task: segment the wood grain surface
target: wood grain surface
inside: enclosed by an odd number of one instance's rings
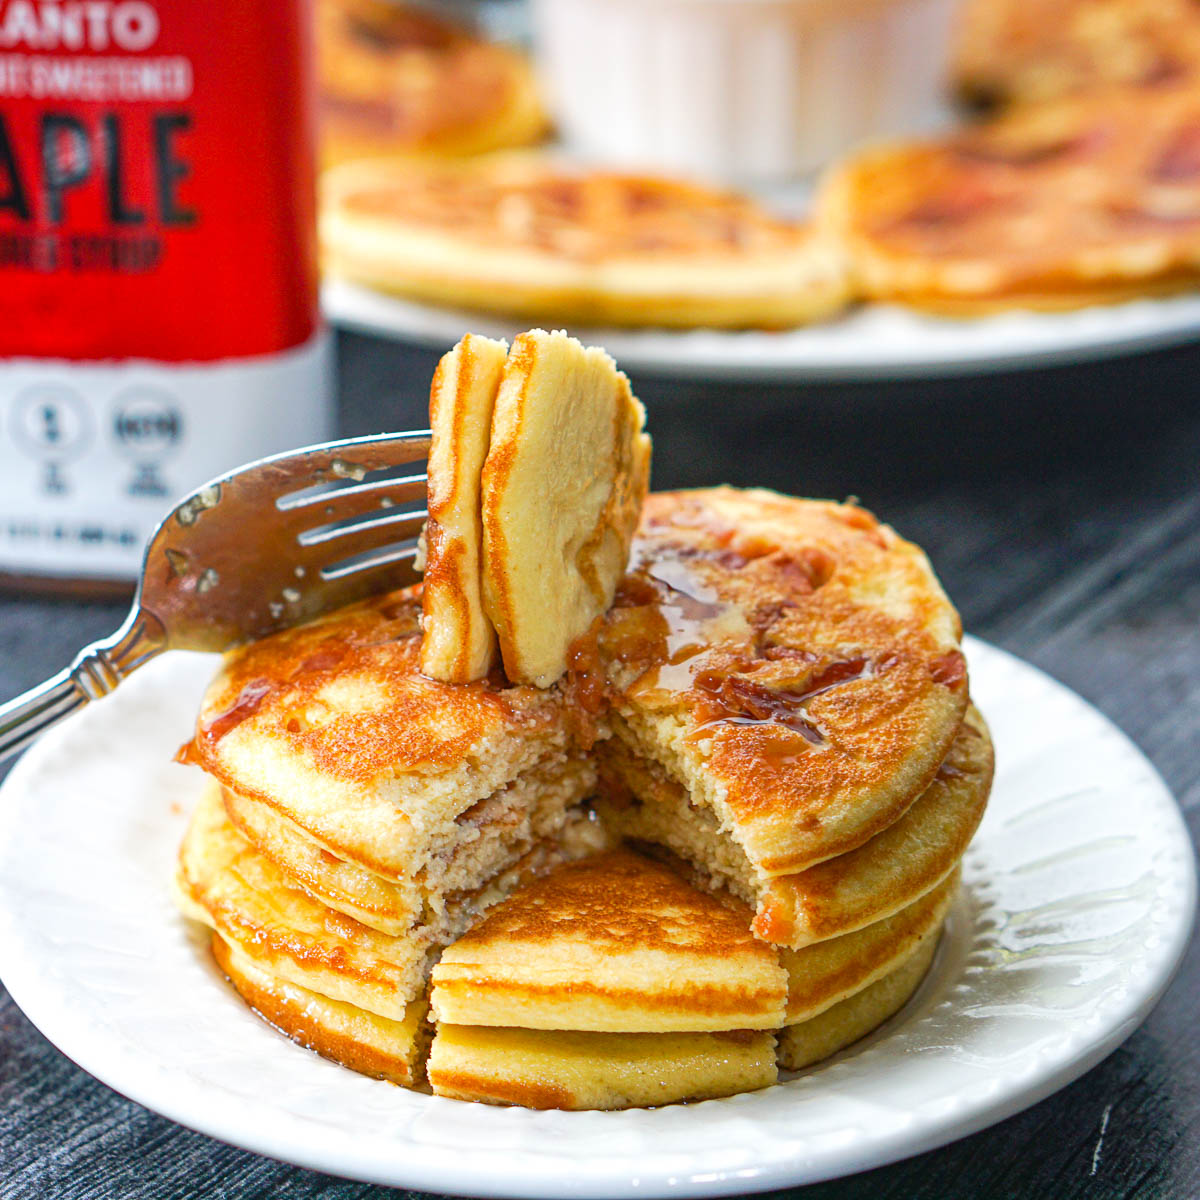
[[[838,498],[853,494],[927,550],[970,631],[1026,658],[1065,682],[1114,719],[1149,755],[1183,804],[1195,841],[1200,826],[1200,346],[1078,368],[892,385],[820,385],[785,388],[633,381],[650,410],[657,488],[728,482]],[[1070,1087],[1016,1117],[940,1150],[858,1176],[801,1189],[806,1200],[894,1199],[1200,1197],[1200,953],[1194,941],[1178,978],[1151,1017],[1118,1051]],[[187,1131],[123,1099],[76,1068],[33,1029],[0,988],[0,1200],[229,1197],[383,1197],[389,1190],[334,1179],[255,1156]],[[63,666],[82,642],[115,629],[124,607],[0,595],[0,698],[15,694]],[[342,424],[345,435],[421,426],[435,355],[356,337],[341,337]]]

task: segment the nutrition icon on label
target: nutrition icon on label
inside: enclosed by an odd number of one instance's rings
[[[116,399],[113,415],[112,431],[119,451],[134,465],[135,473],[125,490],[132,496],[165,496],[172,490],[159,474],[162,463],[182,442],[184,427],[183,416],[169,392],[149,387],[138,387],[124,391]]]
[[[10,428],[13,439],[20,450],[39,461],[41,465],[41,490],[48,495],[64,495],[70,492],[71,485],[64,466],[82,455],[90,443],[92,435],[91,415],[83,398],[68,386],[59,384],[39,384],[17,394],[10,415]]]

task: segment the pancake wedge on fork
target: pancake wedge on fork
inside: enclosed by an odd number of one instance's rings
[[[749,909],[697,891],[667,867],[625,850],[575,863],[515,893],[447,951],[434,971],[432,998],[439,1025],[429,1064],[429,1081],[436,1093],[461,1098],[559,1108],[623,1108],[726,1095],[771,1084],[775,1078],[773,1029],[783,1021],[788,979],[771,948],[749,935]]]
[[[496,663],[496,633],[484,609],[482,562],[483,542],[480,478],[490,443],[493,413],[508,350],[508,344],[468,333],[440,362],[433,378],[430,400],[431,447],[428,465],[428,516],[424,536],[426,559],[422,597],[421,669],[426,675],[452,683],[464,683],[485,677]]]
[[[484,606],[497,631],[506,674],[513,681],[547,687],[565,672],[569,647],[611,603],[618,582],[628,564],[630,545],[648,490],[652,444],[644,431],[645,412],[611,358],[600,349],[586,348],[565,333],[534,330],[517,336],[507,359],[495,403],[489,448],[482,472],[483,576]]]

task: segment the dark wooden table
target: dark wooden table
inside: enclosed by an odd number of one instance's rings
[[[772,388],[633,381],[651,411],[657,487],[728,481],[838,498],[852,493],[928,550],[968,629],[1029,659],[1083,694],[1132,735],[1158,767],[1186,809],[1194,840],[1200,826],[1200,347],[1082,367],[927,383]],[[848,1179],[805,1189],[806,1200],[1035,1197],[1200,1197],[1200,955],[1194,942],[1179,976],[1151,1018],[1118,1051],[1069,1088],[1016,1117],[946,1148]],[[0,989],[0,1199],[198,1197],[371,1197],[386,1190],[325,1177],[219,1144],[143,1110],[87,1076],[43,1039]],[[0,697],[16,693],[62,666],[81,642],[114,629],[123,607],[0,596]],[[434,355],[349,336],[341,342],[342,424],[346,435],[421,424]]]

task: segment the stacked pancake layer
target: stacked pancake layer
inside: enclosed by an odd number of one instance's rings
[[[758,492],[715,490],[650,496],[614,605],[575,646],[569,675],[550,689],[514,686],[497,675],[469,684],[444,684],[420,674],[419,594],[384,596],[236,651],[210,690],[189,753],[217,782],[185,845],[180,879],[186,908],[213,927],[217,959],[252,1006],[291,1035],[352,1067],[408,1084],[417,1079],[428,1031],[423,998],[433,968],[431,1085],[446,1095],[540,1107],[627,1107],[759,1088],[852,1042],[903,1006],[926,971],[957,882],[957,865],[986,805],[993,761],[986,726],[969,703],[958,619],[921,553],[861,509]],[[628,852],[593,857],[611,839],[624,839],[671,866]]]

